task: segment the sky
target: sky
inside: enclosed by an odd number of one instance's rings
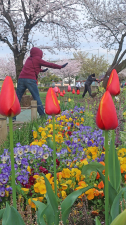
[[[116,53],[116,50],[112,50],[110,51],[107,49],[105,49],[101,48],[102,43],[95,40],[95,38],[92,38],[88,37],[88,42],[85,38],[81,37],[79,40],[81,44],[80,45],[78,49],[78,51],[81,51],[85,52],[89,54],[88,56],[90,57],[91,55],[104,56],[104,59],[109,61],[107,62],[110,64],[111,64],[113,60]],[[62,50],[60,51],[56,50],[55,54],[53,54],[48,51],[44,49],[43,50],[43,59],[47,61],[56,61],[64,59],[72,59],[73,57],[73,53],[76,52],[78,52],[74,49],[64,51]],[[47,45],[48,42],[48,45],[52,45],[53,44],[48,37],[44,38],[42,33],[41,33],[38,31],[37,31],[34,36],[34,40],[38,40],[36,43],[35,47],[37,47],[40,45]],[[0,43],[0,57],[7,58],[9,58],[11,55],[12,57],[12,52],[7,45],[1,42]],[[125,43],[124,48],[126,45]]]
[[[81,44],[78,49],[78,51],[83,51],[89,54],[89,57],[93,54],[100,56],[104,55],[104,59],[109,60],[107,61],[111,64],[114,58],[116,51],[117,50],[113,50],[109,51],[108,49],[104,49],[100,47],[101,45],[101,43],[97,43],[96,41],[92,39],[91,42],[87,42],[84,38],[81,42]],[[73,49],[72,49],[68,51],[63,50],[59,51],[57,49],[55,54],[53,54],[46,50],[43,50],[44,56],[43,54],[43,59],[49,61],[55,61],[65,59],[69,59],[73,58],[73,53],[77,51]],[[0,57],[6,57],[8,58],[11,54],[12,56],[12,52],[6,44],[1,43],[0,46]],[[40,39],[41,41],[41,37],[40,35]],[[38,46],[36,45],[35,45],[36,47]]]

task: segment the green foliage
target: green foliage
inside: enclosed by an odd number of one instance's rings
[[[113,157],[113,146],[112,141],[111,139],[109,150],[109,174],[110,182],[114,188],[114,179],[115,179],[116,186],[115,188],[117,192],[120,187],[121,177],[121,175],[120,164],[118,158],[116,150],[114,148],[115,158],[115,162],[114,162]],[[113,172],[113,168],[116,168],[115,169],[115,173],[114,173]],[[113,163],[114,165],[114,167],[113,167]],[[114,178],[114,174],[115,174],[115,176]]]
[[[61,80],[60,78],[55,75],[53,75],[50,73],[48,71],[46,76],[41,78],[41,75],[39,78],[40,83],[44,85],[45,86],[50,86],[51,85],[53,80],[55,81],[53,82],[57,82]]]
[[[113,221],[111,224],[112,225],[125,225],[126,223],[126,210],[125,210],[117,216]]]
[[[21,216],[18,212],[13,206],[9,206],[7,202],[6,205],[6,207],[3,214],[2,219],[2,225],[18,225],[16,224],[21,225],[25,225],[25,224]]]
[[[83,165],[82,171],[82,175],[83,173],[86,177],[86,175],[91,175],[89,174],[93,171],[97,172],[98,169],[102,172],[105,168],[103,165],[97,162],[90,162],[90,164],[88,164],[84,166]]]
[[[107,71],[109,65],[107,61],[107,60],[104,59],[104,56],[99,56],[101,57],[92,54],[92,56],[91,57],[87,56],[90,54],[84,52],[78,51],[80,52],[74,53],[75,60],[76,59],[80,61],[82,65],[80,71],[80,76],[85,78],[86,79],[88,78],[86,77],[93,73],[95,73],[97,77],[98,77]]]

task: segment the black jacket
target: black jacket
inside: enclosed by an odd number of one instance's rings
[[[89,75],[85,83],[86,85],[90,86],[92,83],[93,82],[98,80],[95,78],[95,74],[90,74],[92,75]]]

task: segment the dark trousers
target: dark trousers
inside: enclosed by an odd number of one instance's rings
[[[92,97],[91,92],[91,87],[89,85],[85,84],[85,87],[82,97],[84,97],[88,90],[89,95]]]
[[[25,91],[27,89],[29,90],[33,97],[33,99],[37,101],[37,110],[40,116],[46,115],[45,114],[44,109],[39,95],[39,91],[36,83],[36,80],[23,78],[19,78],[18,81],[16,93],[19,100],[19,102],[20,102]],[[13,120],[16,120],[16,117],[13,117]]]

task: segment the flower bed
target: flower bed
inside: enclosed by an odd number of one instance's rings
[[[89,126],[85,126],[85,110],[82,106],[81,108],[75,107],[73,111],[66,110],[56,117],[55,126],[56,131],[55,140],[56,140],[57,156],[56,162],[57,166],[57,188],[58,190],[57,195],[61,201],[68,195],[75,190],[80,189],[89,185],[93,185],[93,188],[84,193],[89,201],[89,207],[92,208],[92,212],[97,215],[100,211],[104,211],[104,194],[103,192],[104,184],[100,177],[99,173],[93,172],[87,176],[83,176],[82,171],[83,165],[86,165],[93,161],[96,161],[104,165],[104,140],[103,133],[100,129],[94,130]],[[20,192],[28,202],[32,208],[37,208],[31,199],[46,202],[45,193],[46,195],[46,188],[44,179],[41,173],[45,173],[54,191],[53,164],[52,154],[53,150],[51,146],[53,139],[52,121],[50,115],[44,127],[33,128],[33,133],[34,141],[29,145],[21,146],[19,142],[14,149],[14,151],[16,178],[17,187],[21,186]],[[5,148],[3,153],[0,157],[0,167],[1,171],[0,178],[0,201],[4,203],[9,200],[9,198],[12,192],[10,176],[11,168],[9,151]],[[124,182],[126,178],[125,156],[126,149],[119,149],[118,154],[121,166],[122,178]],[[78,205],[81,201],[83,195],[78,198]]]

